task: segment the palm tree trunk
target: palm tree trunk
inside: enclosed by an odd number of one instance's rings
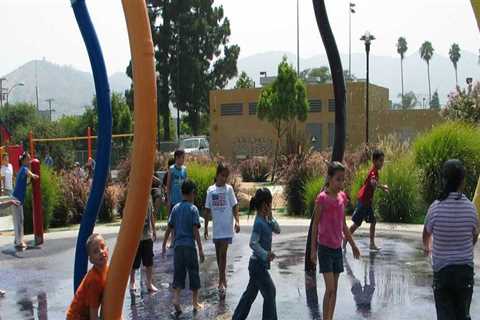
[[[404,87],[403,70],[403,58],[401,58],[401,79],[402,93],[401,100],[402,98],[401,102],[402,108],[405,108],[404,103]]]
[[[456,82],[456,86],[458,89],[458,71],[456,65],[455,68],[455,72]]]
[[[427,68],[428,78],[429,94],[429,105],[430,107],[431,99],[431,85],[430,72],[429,63],[427,60]]]

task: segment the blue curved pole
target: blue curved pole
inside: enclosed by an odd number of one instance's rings
[[[86,241],[93,231],[98,213],[102,204],[104,192],[107,181],[109,171],[111,148],[112,124],[112,115],[110,97],[110,92],[106,68],[100,44],[90,17],[84,0],[71,0],[73,10],[81,33],[87,49],[93,73],[97,100],[98,128],[97,133],[98,137],[97,142],[96,164],[91,188],[85,211],[82,218],[76,245],[74,271],[74,290],[76,291],[87,271],[88,265],[88,258],[86,250]]]

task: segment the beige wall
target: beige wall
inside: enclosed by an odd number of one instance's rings
[[[249,115],[249,104],[257,102],[262,88],[223,90],[210,92],[210,147],[213,153],[220,154],[230,158],[251,155],[268,155],[273,152],[276,140],[274,130],[268,122],[260,121],[255,114]],[[391,134],[398,134],[405,138],[410,138],[427,129],[441,120],[437,112],[431,110],[389,111],[388,89],[371,84],[370,89],[369,136],[371,142],[378,141],[379,137]],[[347,148],[354,148],[365,142],[365,82],[349,82],[347,89]],[[328,104],[329,99],[333,99],[333,88],[331,84],[307,85],[308,100],[322,100],[322,112],[310,112],[305,123],[299,123],[297,128],[301,130],[313,125],[321,125],[321,145],[322,149],[328,148],[329,140],[329,124],[334,124],[334,112],[329,111]],[[242,110],[241,115],[221,115],[222,105],[226,104],[242,104]]]

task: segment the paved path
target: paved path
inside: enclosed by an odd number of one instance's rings
[[[429,259],[423,257],[420,248],[422,226],[408,226],[379,224],[379,243],[384,249],[377,254],[367,251],[367,228],[362,228],[357,236],[363,259],[354,262],[349,252],[345,260],[346,272],[340,277],[337,309],[335,319],[422,320],[434,319],[434,308],[431,290],[431,268]],[[40,249],[33,249],[18,253],[12,250],[13,236],[7,233],[0,234],[0,287],[8,290],[6,298],[0,299],[0,319],[63,319],[65,310],[72,297],[72,282],[74,249],[77,229],[51,232],[45,235],[45,245]],[[280,319],[319,319],[324,286],[320,276],[317,280],[317,287],[303,272],[303,256],[308,220],[302,219],[280,218],[280,223],[283,227],[282,234],[274,237],[273,249],[279,257],[272,265],[271,273],[277,288],[277,303]],[[218,279],[213,244],[209,241],[205,243],[207,260],[201,267],[202,290],[201,295],[206,308],[196,316],[196,320],[219,319],[228,319],[239,300],[248,280],[247,266],[250,253],[248,241],[253,218],[242,217],[242,231],[236,238],[229,251],[229,263],[228,268],[229,288],[226,300],[221,302],[215,288]],[[173,269],[171,251],[165,260],[160,255],[161,242],[155,242],[155,283],[161,289],[158,294],[150,295],[144,289],[132,297],[127,291],[124,307],[125,319],[170,319],[170,305],[171,293],[169,289]],[[99,225],[95,231],[104,234],[112,253],[119,225]],[[260,294],[252,308],[250,319],[260,319],[262,298]],[[189,292],[185,292],[182,298],[183,304],[187,309],[185,319],[193,319],[188,309],[190,298]],[[471,309],[476,314],[480,313],[480,299],[475,294]],[[480,292],[478,285],[474,292]]]

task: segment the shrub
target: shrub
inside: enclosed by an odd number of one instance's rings
[[[326,171],[325,156],[320,153],[307,151],[282,159],[282,164],[279,171],[281,174],[280,178],[285,181],[284,193],[287,203],[287,209],[289,214],[299,216],[304,215],[307,207],[305,201],[304,193],[305,191],[305,184],[312,176],[324,176]]]
[[[429,132],[421,136],[415,141],[414,146],[415,163],[421,171],[421,178],[424,198],[427,203],[431,203],[437,198],[441,191],[442,185],[441,171],[443,165],[446,160],[455,158],[461,160],[465,166],[466,170],[466,179],[465,194],[471,199],[475,190],[478,176],[480,172],[480,131],[476,128],[470,125],[456,122],[449,122],[435,128]]]
[[[388,185],[390,189],[389,194],[378,190],[375,195],[375,208],[382,220],[386,222],[407,223],[421,223],[426,212],[426,207],[421,195],[421,187],[418,183],[419,179],[419,173],[415,166],[411,157],[407,157],[388,164],[381,171],[381,182]]]
[[[449,95],[448,100],[446,107],[441,112],[442,116],[448,120],[459,121],[463,121],[477,125],[480,121],[480,84],[478,81],[473,87],[473,89],[466,90],[457,88],[456,92]]]
[[[88,197],[89,187],[87,182],[74,176],[72,172],[62,171],[59,178],[60,182],[60,201],[54,212],[55,227],[64,226],[70,224],[76,224],[80,222],[85,208]]]
[[[240,163],[239,168],[242,178],[244,182],[266,182],[270,171],[271,166],[267,159],[255,157],[255,158],[245,160]]]
[[[118,196],[117,187],[113,185],[110,185],[105,188],[104,194],[103,201],[98,214],[98,221],[105,223],[113,222],[115,218],[115,211],[117,207],[118,201]]]
[[[207,190],[214,182],[216,171],[216,167],[215,163],[211,162],[208,164],[202,164],[195,162],[187,163],[187,170],[188,178],[194,181],[197,187],[196,191],[195,204],[201,212],[204,207],[206,196]]]
[[[41,190],[41,196],[43,212],[43,223],[44,229],[48,229],[52,220],[54,220],[54,209],[57,205],[59,201],[60,191],[59,179],[51,168],[42,165],[41,168],[40,182]],[[32,201],[32,188],[28,186],[24,206],[24,225],[25,233],[29,234],[33,232],[33,224]]]
[[[325,184],[325,180],[323,176],[319,176],[319,177],[310,178],[306,183],[304,189],[305,190],[304,195],[304,201],[306,205],[306,216],[312,217],[314,209],[315,205],[315,200],[317,196],[318,195]]]

